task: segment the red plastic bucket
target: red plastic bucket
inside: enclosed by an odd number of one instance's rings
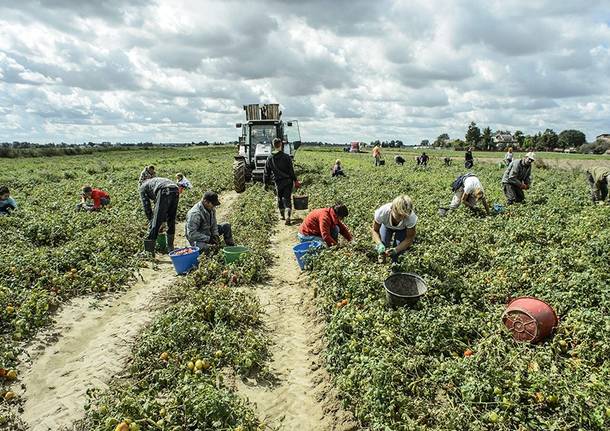
[[[502,316],[503,323],[512,334],[513,338],[517,341],[536,343],[541,341],[551,335],[558,323],[558,318],[555,312],[551,306],[543,301],[533,297],[526,296],[517,298],[510,302]]]

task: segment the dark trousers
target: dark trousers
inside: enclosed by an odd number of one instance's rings
[[[168,227],[167,234],[169,236],[175,235],[176,216],[179,198],[179,192],[177,187],[175,188],[162,188],[157,194],[152,220],[150,221],[148,234],[147,238],[151,240],[156,240],[158,236],[161,225],[166,222]]]
[[[276,189],[278,209],[281,210],[288,209],[292,209],[292,198],[291,200],[292,194],[293,184],[291,180],[289,181],[283,181],[276,184]]]
[[[604,201],[608,196],[609,192],[608,188],[610,177],[607,177],[602,181],[600,183],[596,183],[591,173],[587,172],[587,180],[589,184],[591,192],[591,197],[593,202]]]
[[[507,204],[510,205],[514,203],[520,203],[524,201],[525,197],[523,190],[516,186],[511,184],[503,183],[503,191],[507,199]]]

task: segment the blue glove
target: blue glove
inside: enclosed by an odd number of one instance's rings
[[[386,248],[384,244],[382,243],[378,243],[375,248],[378,254],[383,254],[385,252]]]

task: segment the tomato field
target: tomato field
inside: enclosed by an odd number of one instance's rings
[[[321,311],[327,316],[327,360],[336,382],[359,419],[374,429],[556,429],[606,429],[610,424],[610,369],[606,360],[610,352],[610,207],[591,206],[583,173],[533,168],[533,187],[528,191],[525,204],[512,207],[502,214],[484,218],[463,208],[442,219],[436,209],[449,203],[451,181],[464,170],[458,166],[443,168],[439,160],[426,170],[394,166],[373,167],[368,157],[342,157],[349,178],[335,181],[325,174],[336,155],[327,154],[309,165],[308,191],[314,207],[329,205],[338,197],[348,204],[351,212],[347,222],[355,231],[356,245],[326,252],[316,261],[312,277],[318,290]],[[377,266],[371,253],[370,229],[373,209],[403,192],[412,196],[419,219],[415,245],[400,261],[400,270],[420,274],[427,282],[430,290],[415,309],[387,310],[381,283],[388,274],[386,266]],[[510,297],[529,295],[548,301],[561,317],[556,336],[539,346],[516,344],[502,325],[501,316]],[[476,166],[474,171],[481,178],[490,202],[505,202],[499,185],[502,169],[490,164]],[[348,305],[337,309],[336,302],[347,299]]]
[[[481,430],[601,430],[610,427],[610,241],[610,205],[591,205],[587,183],[581,171],[548,169],[542,164],[533,168],[533,183],[524,203],[487,217],[462,207],[442,219],[436,211],[451,200],[450,184],[464,170],[459,166],[443,167],[440,159],[433,159],[427,169],[415,169],[412,163],[374,167],[370,155],[306,149],[297,153],[297,172],[312,209],[343,201],[351,212],[345,221],[354,234],[354,242],[321,252],[303,276],[324,324],[324,362],[344,406],[351,411],[363,430]],[[11,161],[0,174],[0,184],[7,184],[21,208],[10,217],[0,217],[0,334],[0,366],[5,374],[17,368],[23,348],[41,328],[49,326],[56,310],[71,298],[128,291],[138,269],[150,259],[141,252],[146,223],[137,192],[137,176],[146,163],[155,165],[160,176],[171,178],[182,171],[196,187],[180,198],[179,221],[205,190],[225,191],[231,187],[232,147],[197,149],[165,149]],[[133,355],[123,374],[109,379],[109,388],[92,390],[83,404],[85,415],[73,427],[80,430],[261,430],[266,428],[263,417],[227,380],[269,374],[270,335],[260,303],[250,287],[267,283],[274,260],[271,240],[278,222],[274,195],[255,183],[237,197],[228,214],[238,243],[248,246],[250,254],[227,266],[220,254],[202,258],[198,270],[178,279],[164,300],[164,307],[141,332],[131,349]],[[400,270],[418,274],[428,283],[428,292],[414,308],[389,309],[382,284],[389,273],[389,264],[378,264],[370,234],[374,210],[401,193],[411,195],[419,218],[414,246],[398,260]],[[509,299],[526,295],[537,297],[553,306],[561,320],[553,337],[538,345],[516,343],[500,320]],[[19,400],[11,388],[20,382],[18,374],[0,377],[4,399],[0,403],[5,429],[19,429]],[[74,212],[81,187],[87,183],[110,192],[113,207],[97,213]],[[495,164],[477,164],[473,169],[484,185],[490,203],[504,203],[500,180],[503,170]],[[341,158],[347,178],[330,178],[330,168],[337,157]]]

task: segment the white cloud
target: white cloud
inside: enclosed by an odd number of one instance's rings
[[[234,123],[242,120],[242,104],[278,101],[287,117],[300,119],[304,140],[342,141],[398,138],[411,144],[447,132],[453,137],[463,137],[467,123],[473,120],[483,126],[532,132],[549,127],[554,129],[579,128],[590,138],[608,130],[610,90],[610,12],[605,1],[499,0],[384,0],[380,1],[360,0],[281,0],[213,1],[183,0],[82,2],[74,0],[57,0],[44,6],[36,0],[23,0],[8,7],[0,6],[0,135],[0,140],[65,141],[109,140],[118,141],[192,141],[236,138]]]

